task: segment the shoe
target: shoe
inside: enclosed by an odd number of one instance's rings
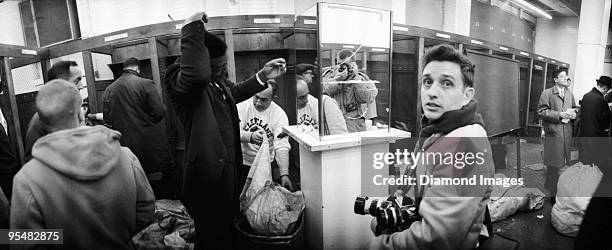
[[[551,203],[554,205],[556,202],[556,198],[555,197],[551,197]]]

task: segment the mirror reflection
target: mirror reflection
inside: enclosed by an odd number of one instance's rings
[[[389,11],[343,5],[320,3],[319,8],[319,34],[321,38],[319,46],[319,55],[321,87],[322,113],[320,120],[324,121],[325,127],[320,128],[321,135],[332,135],[367,131],[388,128],[389,110],[389,89],[390,71],[389,66],[391,23]]]

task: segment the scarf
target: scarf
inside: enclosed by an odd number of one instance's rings
[[[423,116],[421,122],[421,126],[422,128],[419,135],[419,141],[416,145],[420,145],[421,138],[428,138],[434,134],[447,134],[460,127],[474,124],[478,124],[484,126],[483,120],[480,114],[476,113],[477,105],[477,101],[473,98],[468,104],[464,105],[461,109],[445,112],[442,116],[435,120],[430,120]]]

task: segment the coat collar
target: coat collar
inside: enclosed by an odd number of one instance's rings
[[[593,89],[589,92],[595,93],[602,97],[604,96],[602,92],[600,91],[595,87],[593,87]]]
[[[129,69],[125,69],[122,71],[122,75],[127,74],[132,74],[140,77],[140,75],[137,71]]]
[[[559,90],[558,86],[556,84],[552,87],[552,91],[554,95],[558,95],[560,98],[564,99],[569,93],[569,89],[567,87],[563,87],[564,89],[564,96],[561,96]]]

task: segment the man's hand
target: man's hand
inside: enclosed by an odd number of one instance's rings
[[[265,77],[267,79],[263,79],[261,80],[273,79],[278,77],[282,75],[286,72],[286,63],[285,59],[281,58],[277,58],[270,61],[266,63],[262,69],[260,70],[261,76]]]
[[[576,109],[568,109],[568,112],[567,110],[570,119],[575,119],[577,115],[577,113]]]
[[[253,132],[251,135],[251,140],[250,138],[251,143],[253,143],[257,145],[261,145],[263,141],[265,134],[262,130],[260,130]]]
[[[282,186],[288,190],[292,192],[293,192],[292,182],[291,181],[288,175],[284,175],[280,177],[281,185]]]
[[[184,26],[190,23],[198,21],[203,21],[201,22],[206,23],[208,22],[207,15],[205,12],[198,12],[185,19],[183,26]]]
[[[377,229],[376,231],[377,226],[377,222],[376,218],[373,218],[371,219],[370,228],[372,232],[375,236],[379,236],[375,234],[377,234]]]
[[[340,69],[340,67],[339,66],[336,70],[334,79],[337,81],[343,81],[347,79],[349,69],[347,68],[346,67],[343,71],[339,71]]]
[[[566,112],[562,111],[561,113],[560,111],[560,117],[563,119],[570,119],[570,115]]]

